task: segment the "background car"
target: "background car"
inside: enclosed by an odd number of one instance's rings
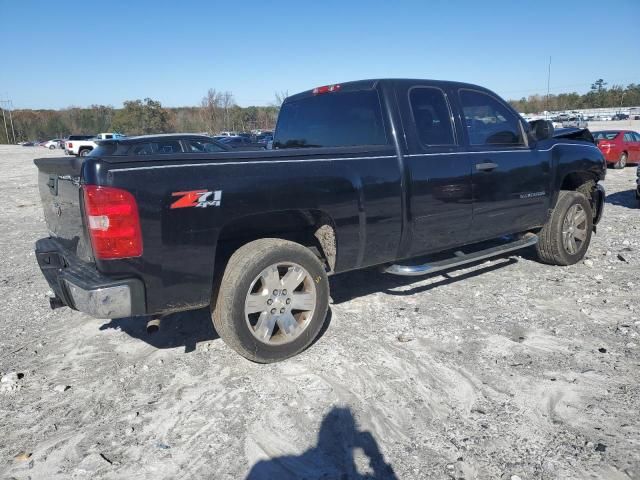
[[[57,148],[62,148],[61,146],[61,142],[65,141],[62,139],[53,139],[42,143],[41,146],[42,146],[51,150],[53,150]]]
[[[273,141],[273,134],[269,133],[265,133],[256,136],[255,141],[257,143],[264,144],[268,144],[268,143]]]
[[[636,132],[627,130],[606,130],[600,131],[592,132],[595,139],[608,164],[613,166],[613,168],[620,169],[625,167],[627,163],[640,163],[640,134]]]
[[[562,122],[562,128],[588,128],[588,123],[583,116],[573,116]]]
[[[231,137],[225,137],[220,139],[219,142],[235,150],[266,150],[266,144],[252,142],[250,138],[245,137],[241,136],[235,136]]]
[[[629,115],[622,113],[616,113],[612,118],[612,120],[627,120],[629,119]]]

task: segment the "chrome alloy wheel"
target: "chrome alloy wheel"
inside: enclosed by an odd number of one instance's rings
[[[306,330],[314,314],[316,307],[316,286],[309,272],[301,266],[294,263],[278,263],[265,268],[252,282],[245,300],[245,318],[250,330],[256,339],[263,343],[281,345],[291,342]]]
[[[576,254],[579,251],[587,237],[587,228],[588,224],[587,219],[587,214],[581,205],[575,204],[568,209],[563,222],[562,231],[562,239],[564,248],[566,252],[572,255]]]

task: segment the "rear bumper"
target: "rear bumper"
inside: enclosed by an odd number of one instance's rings
[[[64,304],[74,309],[88,314],[96,318],[119,318],[145,314],[145,298],[144,285],[139,279],[133,278],[114,279],[103,275],[92,266],[79,260],[76,256],[65,250],[54,240],[47,238],[36,241],[36,257],[40,268],[48,283],[55,294]]]

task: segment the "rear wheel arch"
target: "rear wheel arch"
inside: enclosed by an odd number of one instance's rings
[[[226,264],[233,253],[246,244],[262,238],[278,238],[291,241],[302,245],[310,249],[320,258],[328,272],[334,272],[337,256],[337,245],[335,225],[330,215],[320,210],[284,210],[250,215],[237,218],[225,224],[219,232],[217,240],[215,264],[216,276],[225,268]]]

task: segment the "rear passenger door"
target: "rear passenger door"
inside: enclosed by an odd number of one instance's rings
[[[468,158],[462,155],[452,111],[449,104],[449,91],[436,84],[407,83],[397,89],[398,103],[404,123],[407,152],[404,163],[410,178],[407,195],[411,226],[410,257],[461,245],[467,242],[472,216],[471,166]]]
[[[522,119],[500,99],[485,91],[463,88],[458,90],[460,112],[467,144],[467,157],[471,163],[473,198],[473,217],[470,236],[471,241],[480,241],[506,234],[515,233],[544,224],[550,196],[550,150],[542,151],[529,147]]]

